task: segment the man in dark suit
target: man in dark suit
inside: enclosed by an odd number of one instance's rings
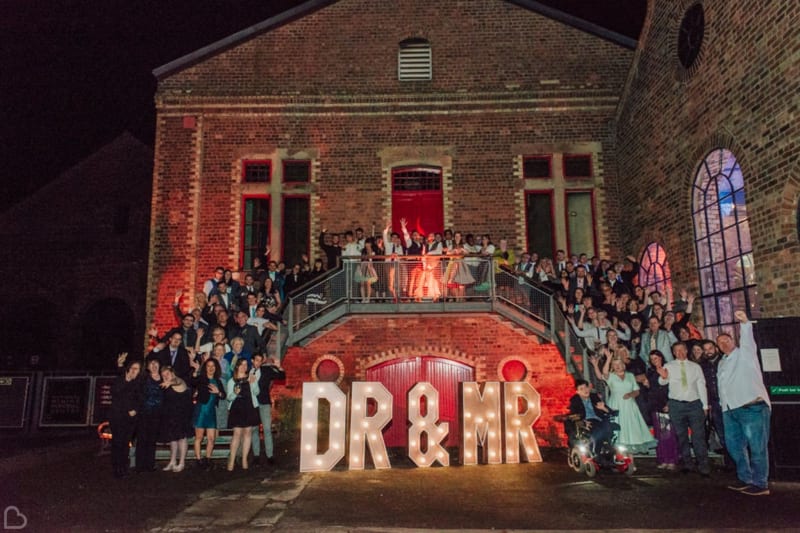
[[[181,333],[176,331],[170,337],[166,346],[163,342],[156,345],[147,357],[155,357],[159,360],[161,368],[165,366],[171,366],[177,376],[186,382],[187,386],[190,386],[190,380],[192,369],[190,362],[190,354],[183,345],[183,337]]]
[[[246,312],[242,311],[238,311],[235,316],[236,325],[231,338],[237,337],[241,337],[245,343],[244,350],[252,354],[266,354],[266,343],[255,326],[248,324],[248,316]]]
[[[611,438],[612,432],[609,420],[609,410],[598,394],[591,392],[590,384],[584,380],[580,379],[576,381],[576,393],[570,400],[570,413],[580,416],[580,420],[585,422],[590,432],[590,436],[593,450],[597,449],[595,445]],[[571,437],[575,434],[570,432],[569,426],[567,430]]]
[[[276,360],[257,353],[253,358],[253,364],[260,392],[258,394],[259,412],[264,438],[264,446],[268,464],[274,464],[273,454],[272,423],[272,407],[270,389],[273,381],[285,380],[286,376],[284,371]],[[252,438],[252,450],[256,465],[260,464],[260,440],[258,427],[254,427]]]

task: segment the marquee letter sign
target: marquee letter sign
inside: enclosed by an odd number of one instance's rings
[[[528,382],[487,382],[482,386],[475,382],[465,382],[460,385],[462,408],[460,420],[462,425],[461,460],[464,465],[485,464],[518,463],[522,460],[541,462],[541,456],[532,426],[540,416],[540,395]],[[303,384],[300,471],[331,471],[345,455],[347,417],[347,397],[333,382]],[[391,468],[382,431],[393,418],[393,397],[383,384],[376,382],[354,382],[351,389],[349,469],[354,470],[365,468],[367,445],[375,468]],[[420,382],[408,391],[408,456],[418,467],[428,467],[438,461],[442,466],[449,466],[449,454],[442,443],[449,433],[449,423],[439,423],[439,393],[430,383]],[[321,451],[319,441],[320,425],[328,427],[328,446]],[[320,405],[323,401],[329,403],[329,420],[320,420]]]

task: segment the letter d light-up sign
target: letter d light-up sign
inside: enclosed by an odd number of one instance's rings
[[[346,421],[346,412],[347,402],[345,394],[333,382],[303,383],[300,471],[325,471],[330,470],[344,457],[345,451]],[[330,403],[329,434],[327,450],[321,455],[317,453],[319,426],[319,402],[322,398]]]
[[[449,432],[449,423],[445,422],[437,424],[439,417],[439,393],[429,382],[419,382],[408,392],[408,418],[411,423],[408,432],[408,456],[418,467],[428,467],[438,461],[444,466],[449,466],[449,454],[441,444]],[[422,451],[423,444],[421,439],[424,433],[427,443],[426,451]],[[426,409],[425,416],[421,414],[423,403]]]
[[[375,382],[353,382],[352,387],[349,469],[354,470],[363,469],[365,461],[365,440],[369,447],[373,463],[376,469],[391,468],[382,432],[383,427],[391,421],[393,413],[393,397],[383,384]],[[371,397],[376,403],[376,413],[372,416],[368,416],[368,401]]]

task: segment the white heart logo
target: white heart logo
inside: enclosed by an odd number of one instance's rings
[[[24,529],[27,525],[28,521],[27,516],[20,512],[19,508],[15,506],[8,506],[4,511],[4,519],[3,521],[4,529],[11,530],[17,530]]]

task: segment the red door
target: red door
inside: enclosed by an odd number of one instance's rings
[[[444,445],[449,446],[458,446],[460,437],[458,384],[462,382],[474,380],[474,368],[445,358],[425,356],[393,360],[368,369],[366,375],[368,381],[381,382],[394,396],[394,408],[392,421],[383,433],[387,447],[407,447],[408,414],[407,409],[407,393],[417,382],[428,381],[439,393],[439,422],[449,422],[449,433]]]
[[[443,201],[441,181],[441,169],[437,167],[398,167],[392,170],[393,186],[392,204],[393,208],[392,217],[393,230],[400,233],[400,219],[406,218],[409,232],[416,230],[425,235],[432,232],[442,232],[444,223],[443,216]]]

